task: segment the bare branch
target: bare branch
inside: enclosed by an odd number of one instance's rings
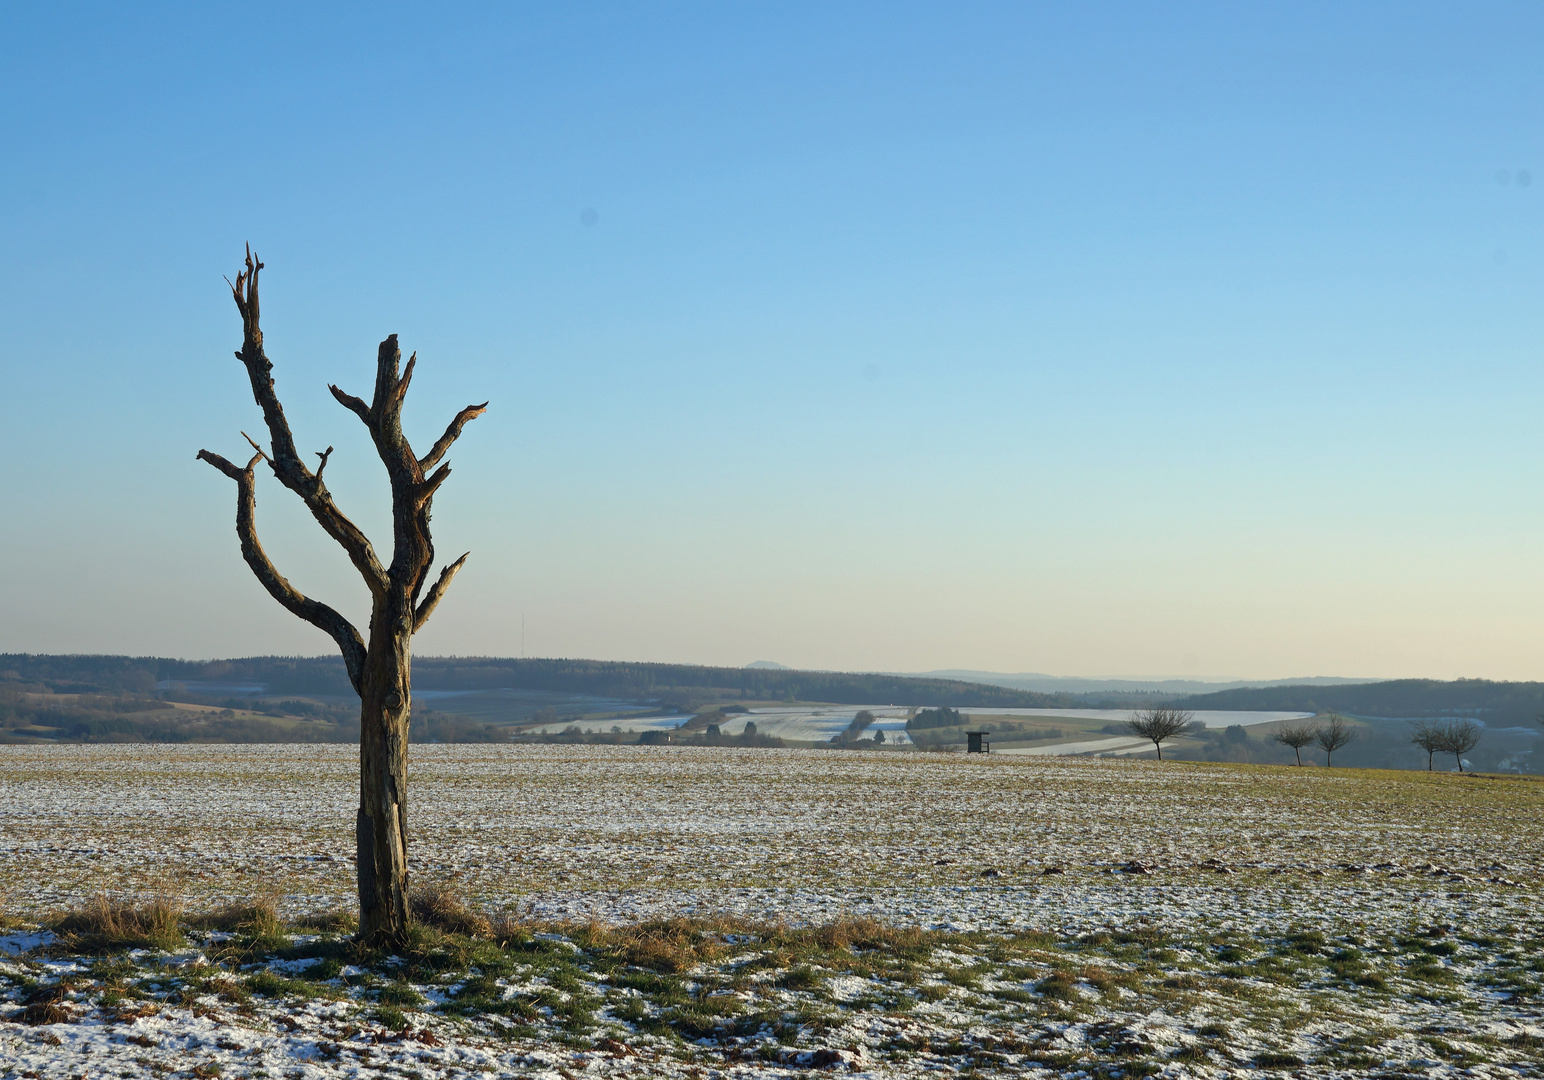
[[[269,460],[268,455],[264,452],[259,444],[249,436],[246,432],[242,431],[241,434],[252,447],[260,459]]]
[[[232,285],[233,295],[243,320],[244,338],[242,350],[236,354],[247,370],[254,399],[262,411],[271,441],[268,462],[282,484],[301,497],[320,525],[345,550],[375,596],[388,588],[388,578],[366,535],[340,511],[318,476],[310,471],[300,457],[271,376],[272,364],[265,355],[259,317],[258,278],[263,265],[247,249],[246,268]]]
[[[206,450],[200,450],[196,456],[197,460],[204,460],[232,479],[240,482],[244,470],[236,466],[222,456]],[[257,460],[261,460],[261,455],[254,457],[248,468],[252,468]]]
[[[423,482],[418,491],[418,497],[420,504],[428,501],[448,477],[451,471],[450,467],[448,463],[442,465]]]
[[[355,693],[361,692],[366,650],[361,635],[346,618],[330,606],[307,597],[294,587],[277,571],[261,546],[255,527],[255,466],[264,456],[260,450],[242,470],[221,456],[202,449],[197,456],[236,481],[238,488],[236,526],[243,556],[256,577],[273,598],[293,614],[329,634],[340,648]]]
[[[468,552],[443,569],[439,577],[417,608],[414,619],[414,632],[418,631],[426,622],[444,595],[453,579],[465,563],[470,553]]]
[[[485,412],[489,403],[485,402],[480,405],[469,406],[462,410],[453,420],[425,457],[419,460],[418,464],[423,471],[433,468],[442,458],[459,436],[465,425]]]
[[[360,399],[343,391],[337,385],[329,385],[329,390],[338,401],[357,415],[368,427],[371,423],[371,416],[369,407]]]
[[[246,248],[245,270],[239,273],[234,284],[227,278],[244,324],[244,344],[253,342],[260,351],[262,344],[262,334],[259,323],[258,274],[264,265],[255,259],[248,244]],[[242,353],[237,353],[238,358],[242,358]]]
[[[323,452],[317,452],[317,456],[321,459],[315,475],[319,481],[325,469],[327,463],[334,448],[330,446]]]
[[[403,401],[407,392],[416,364],[416,351],[410,357],[401,377],[397,382],[390,396],[390,408],[400,410]]]

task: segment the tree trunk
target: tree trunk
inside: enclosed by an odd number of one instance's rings
[[[406,814],[408,731],[410,712],[410,633],[396,629],[402,619],[374,616],[361,693],[360,800],[356,824],[357,884],[360,909],[359,938],[372,946],[387,948],[402,944],[409,926]]]

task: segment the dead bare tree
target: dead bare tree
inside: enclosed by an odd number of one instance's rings
[[[1417,722],[1412,721],[1411,743],[1428,753],[1428,771],[1433,771],[1433,759],[1434,753],[1445,749],[1443,731],[1441,725],[1425,720]]]
[[[1272,737],[1274,741],[1294,749],[1299,767],[1302,765],[1300,752],[1301,748],[1315,742],[1318,736],[1318,727],[1310,723],[1298,724],[1284,723]]]
[[[1326,753],[1326,767],[1330,767],[1333,752],[1349,744],[1355,737],[1354,729],[1346,722],[1345,718],[1337,714],[1330,714],[1326,723],[1316,731],[1315,740]]]
[[[1162,760],[1162,743],[1180,734],[1193,718],[1193,713],[1175,708],[1156,707],[1135,711],[1126,724],[1131,733],[1153,742],[1160,761]]]
[[[1482,727],[1472,719],[1451,719],[1443,723],[1437,730],[1439,744],[1437,750],[1454,753],[1459,772],[1464,772],[1462,755],[1472,750],[1481,739]]]
[[[425,589],[434,558],[429,526],[432,497],[451,472],[442,459],[468,422],[485,412],[487,403],[463,408],[424,457],[415,456],[401,428],[401,410],[416,362],[416,353],[399,374],[400,354],[395,334],[379,345],[374,393],[370,405],[332,385],[331,394],[365,424],[391,482],[393,515],[393,551],[391,564],[383,566],[367,536],[339,510],[321,478],[333,448],[318,452],[319,465],[313,473],[300,457],[276,392],[260,326],[258,278],[263,265],[247,249],[246,267],[231,286],[244,328],[243,347],[236,355],[243,364],[271,439],[268,451],[243,433],[256,452],[243,468],[206,449],[196,455],[237,482],[236,526],[242,553],[258,580],[284,608],[330,635],[340,650],[351,684],[361,700],[360,797],[356,825],[359,939],[376,946],[399,945],[409,928],[406,804],[408,727],[411,703],[411,636],[425,624],[468,556],[446,565],[432,585]],[[300,497],[325,532],[344,549],[371,593],[370,641],[334,608],[301,594],[272,564],[259,542],[255,524],[255,465],[264,460],[282,484]]]

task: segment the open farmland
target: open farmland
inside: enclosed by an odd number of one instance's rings
[[[152,981],[142,952],[120,973],[153,1007],[131,1027],[158,1047],[195,1045],[227,1075],[561,1075],[660,1075],[712,1067],[736,1075],[780,1075],[827,1063],[887,1077],[942,1067],[1134,1075],[1221,1075],[1246,1066],[1325,1074],[1537,1074],[1544,923],[1538,913],[1544,786],[1530,779],[1083,759],[734,749],[464,745],[414,747],[410,817],[416,880],[448,883],[483,912],[514,917],[505,947],[466,945],[459,961],[336,959],[340,943],[313,931],[269,952],[232,949],[229,935],[198,938]],[[12,915],[40,921],[97,893],[178,896],[195,912],[273,891],[288,918],[349,907],[357,758],[345,746],[8,746],[0,759],[0,884]],[[110,1056],[113,1075],[148,1076],[167,1062],[103,1013],[102,986],[82,962],[33,950],[6,968],[18,1003],[26,980],[71,981],[78,1022],[3,1029],[0,1057],[45,1075],[68,1076],[82,1053]],[[690,956],[663,966],[615,938],[667,916]],[[434,1044],[402,1039],[402,1019]],[[799,926],[840,928],[799,939]]]

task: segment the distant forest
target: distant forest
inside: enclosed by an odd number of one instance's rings
[[[542,690],[652,703],[692,711],[702,702],[725,699],[926,706],[1036,708],[1075,707],[1083,702],[1072,695],[1040,693],[952,680],[885,675],[582,660],[415,657],[412,685],[424,690]],[[0,654],[0,683],[36,684],[54,693],[152,692],[160,682],[181,681],[263,685],[265,695],[295,694],[353,696],[340,658],[261,657],[203,662],[117,656]]]
[[[1419,719],[1442,717],[1474,717],[1493,727],[1534,725],[1544,710],[1544,682],[1499,682],[1477,679],[1446,681],[1410,679],[1342,686],[1290,686],[1255,689],[1235,689],[1183,698],[1176,703],[1184,708],[1196,710],[1224,710],[1338,712],[1354,717]]]
[[[693,713],[704,704],[732,701],[794,701],[955,709],[1127,707],[1153,703],[1159,696],[1143,695],[1140,701],[1106,693],[1050,694],[947,679],[875,674],[559,659],[420,657],[413,662],[415,690],[541,690],[652,704],[661,708]],[[197,662],[161,658],[85,655],[0,654],[0,689],[66,694],[156,696],[157,686],[182,681],[207,684],[262,685],[262,697],[315,696],[351,704],[353,697],[340,659],[329,657],[263,657]],[[1499,682],[1475,679],[1445,681],[1412,679],[1334,686],[1315,685],[1236,689],[1167,699],[1186,709],[1211,710],[1338,712],[1361,718],[1474,717],[1493,727],[1534,725],[1544,709],[1544,683]],[[205,697],[224,698],[225,692],[211,692]]]

